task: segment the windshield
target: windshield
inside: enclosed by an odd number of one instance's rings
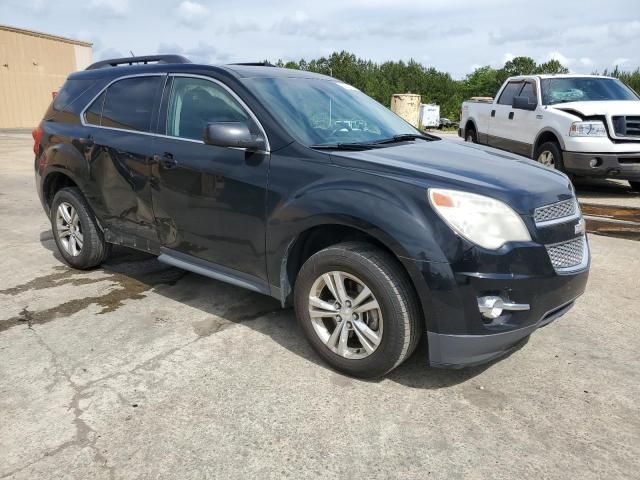
[[[367,143],[392,138],[397,135],[420,135],[419,131],[386,108],[354,87],[343,83],[320,79],[284,78],[251,78],[246,80],[252,90],[297,139],[307,146],[349,143]]]
[[[577,77],[572,78],[549,78],[541,80],[541,84],[543,104],[547,105],[551,105],[559,103],[583,101],[593,101],[630,100],[637,101],[638,97],[633,91],[617,79],[607,78]]]

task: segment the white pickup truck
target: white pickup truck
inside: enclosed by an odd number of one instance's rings
[[[604,177],[627,179],[634,190],[640,190],[640,97],[631,89],[615,78],[587,75],[533,75],[508,78],[494,99],[481,98],[463,103],[462,108],[459,135],[467,141],[484,144],[533,158],[546,165],[577,176]]]

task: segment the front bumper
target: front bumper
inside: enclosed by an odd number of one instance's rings
[[[640,152],[630,153],[594,153],[572,152],[563,152],[563,161],[566,171],[577,175],[597,177],[610,177],[631,180],[640,180]],[[596,158],[597,164],[595,167],[590,167],[590,161]]]

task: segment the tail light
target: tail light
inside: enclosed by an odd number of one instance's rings
[[[38,156],[39,148],[41,142],[43,131],[42,127],[39,124],[39,126],[32,130],[32,136],[34,140],[33,152]]]

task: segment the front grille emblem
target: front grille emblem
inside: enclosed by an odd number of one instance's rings
[[[574,229],[576,235],[584,235],[586,232],[586,225],[585,220],[581,218],[575,226]]]

